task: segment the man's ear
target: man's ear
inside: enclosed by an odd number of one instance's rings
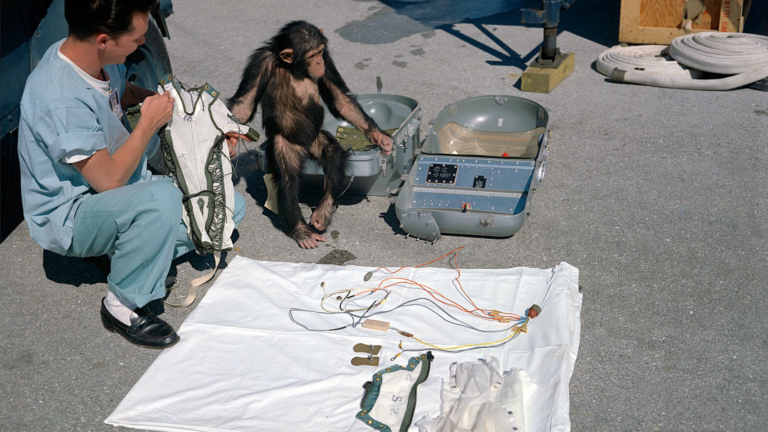
[[[279,55],[282,60],[287,63],[292,63],[293,57],[293,49],[289,48],[282,50]]]
[[[97,45],[100,49],[102,49],[106,48],[107,43],[109,39],[108,35],[104,33],[99,33],[101,34],[97,34],[95,38]]]

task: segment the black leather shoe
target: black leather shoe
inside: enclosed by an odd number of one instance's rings
[[[172,327],[167,323],[153,314],[142,310],[136,310],[141,315],[136,318],[132,317],[132,324],[128,326],[124,324],[109,313],[104,304],[104,299],[102,299],[100,312],[102,323],[105,329],[111,332],[117,333],[133,344],[143,347],[157,349],[161,349],[169,347],[181,340]]]

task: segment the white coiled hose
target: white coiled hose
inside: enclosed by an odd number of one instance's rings
[[[675,38],[671,43],[669,53],[675,60],[689,67],[708,72],[731,75],[745,73],[763,66],[768,66],[768,37],[750,34],[709,32],[702,32]]]
[[[692,74],[697,74],[698,71],[692,71],[674,60],[669,55],[669,47],[664,45],[643,45],[639,46],[615,46],[601,53],[597,60],[596,66],[598,71],[610,78],[614,70],[651,72],[663,74],[676,75],[680,75],[691,78]]]
[[[768,37],[748,34],[709,32],[702,32],[675,38],[666,54],[663,46],[614,47],[601,54],[597,63],[598,70],[611,78],[615,82],[626,82],[660,87],[697,90],[728,90],[740,87],[768,77]],[[699,71],[723,74],[736,74],[728,77],[716,79],[697,79],[702,76]]]

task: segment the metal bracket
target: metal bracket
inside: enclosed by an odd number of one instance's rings
[[[538,188],[543,180],[546,170],[547,161],[550,150],[551,130],[547,130],[542,140],[541,148],[539,157],[537,159],[537,165],[534,172],[534,176],[531,183],[531,190],[534,190]]]
[[[557,46],[556,38],[561,9],[568,10],[575,0],[543,0],[543,5],[542,9],[521,9],[521,23],[526,24],[543,24],[544,30],[544,39],[538,58],[531,64],[534,66],[548,68],[557,68],[567,56],[561,53]]]
[[[575,0],[543,0],[543,9],[521,9],[521,23],[526,24],[541,24],[558,26],[559,21],[559,13],[561,9],[568,10]]]
[[[543,180],[546,170],[546,164],[547,164],[546,160],[542,162],[541,163],[537,171],[536,178],[536,183],[537,183],[535,188],[532,185],[532,189],[536,189],[537,189],[539,185]]]
[[[508,100],[508,97],[504,96],[500,96],[496,95],[494,98],[497,104],[502,105]]]
[[[548,59],[544,58],[544,46],[540,50],[539,56],[531,63],[531,67],[532,66],[543,68],[551,68],[556,69],[568,58],[569,54],[567,53],[562,53],[559,48],[556,48],[554,56],[552,59]]]
[[[401,223],[400,228],[402,228],[407,234],[433,242],[441,238],[440,230],[434,218],[430,213],[415,210],[411,210],[405,212],[400,219]]]
[[[365,353],[374,355],[378,355],[382,347],[381,345],[374,345],[370,344],[358,343],[353,347],[353,351],[359,353]]]
[[[421,125],[421,123],[420,119],[415,118],[407,125],[406,129],[408,137],[413,137]]]

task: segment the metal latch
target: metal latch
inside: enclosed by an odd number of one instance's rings
[[[382,172],[382,176],[383,178],[386,174],[387,159],[385,156],[381,155],[379,157],[379,161],[381,168]]]
[[[489,216],[485,218],[481,218],[479,221],[479,227],[484,228],[493,228],[494,226],[494,218],[493,216]]]

